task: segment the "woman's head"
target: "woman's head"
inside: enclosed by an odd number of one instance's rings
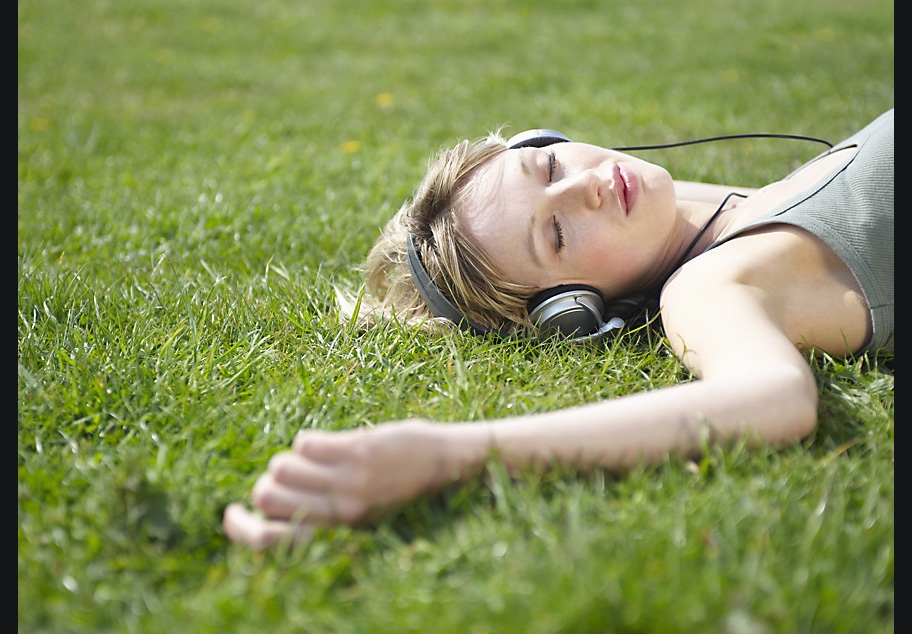
[[[582,284],[595,287],[607,298],[614,298],[658,284],[663,262],[669,259],[676,213],[673,182],[664,169],[626,155],[590,145],[571,143],[508,150],[506,142],[496,134],[472,144],[466,142],[439,154],[413,196],[390,221],[368,258],[368,286],[382,312],[394,311],[408,321],[427,317],[428,311],[412,280],[407,261],[406,238],[411,235],[418,255],[432,280],[448,300],[475,323],[503,330],[516,325],[528,325],[527,301],[540,290],[563,284]]]
[[[488,255],[464,229],[460,211],[472,189],[473,175],[493,158],[507,150],[506,141],[497,133],[472,143],[465,140],[453,148],[442,151],[431,161],[427,172],[411,199],[407,200],[385,227],[366,260],[367,286],[370,294],[361,309],[361,315],[372,322],[377,314],[393,314],[407,323],[415,323],[433,317],[417,289],[408,266],[407,239],[411,234],[417,254],[429,276],[443,295],[470,319],[482,326],[502,330],[529,323],[525,304],[537,289],[507,282],[491,263]]]

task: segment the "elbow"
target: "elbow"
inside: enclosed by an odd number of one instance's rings
[[[818,392],[815,378],[809,367],[796,365],[770,367],[761,372],[751,372],[749,379],[750,390],[749,407],[741,401],[734,406],[740,410],[738,417],[741,421],[736,433],[752,435],[759,442],[776,446],[787,446],[808,437],[814,432],[818,423]],[[734,381],[744,381],[745,376],[730,378]],[[731,393],[739,393],[733,389]]]
[[[816,391],[812,398],[805,398],[802,402],[796,409],[795,417],[793,421],[794,440],[806,438],[812,434],[816,428],[818,423],[818,404]]]
[[[818,423],[818,408],[819,396],[816,381],[809,367],[795,367],[795,371],[786,373],[782,376],[783,382],[780,387],[781,395],[780,403],[784,406],[781,416],[782,425],[781,432],[782,436],[779,440],[786,443],[793,442],[810,436],[814,431]]]

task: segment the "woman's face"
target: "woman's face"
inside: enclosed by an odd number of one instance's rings
[[[497,156],[473,173],[465,203],[457,213],[464,228],[486,252],[507,281],[545,289],[560,284],[586,284],[597,288],[608,298],[658,282],[662,264],[671,259],[676,213],[674,186],[670,175],[662,168],[621,153],[582,143],[560,143],[542,148],[511,149]]]

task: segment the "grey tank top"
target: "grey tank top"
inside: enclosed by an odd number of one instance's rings
[[[781,223],[797,226],[813,234],[830,247],[846,264],[858,281],[870,309],[873,327],[873,337],[861,351],[894,349],[894,112],[892,108],[862,130],[811,161],[844,148],[857,146],[857,151],[819,180],[814,186],[782,203],[768,213],[744,226],[710,246],[712,248],[758,226]]]

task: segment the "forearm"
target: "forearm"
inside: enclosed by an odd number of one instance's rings
[[[596,465],[615,470],[625,470],[642,463],[654,463],[670,453],[685,455],[697,453],[707,432],[715,439],[735,438],[749,434],[757,440],[774,444],[791,442],[810,433],[816,423],[816,390],[811,377],[780,373],[769,377],[730,377],[709,381],[699,381],[569,409],[518,418],[446,426],[446,434],[453,442],[451,446],[460,472],[471,473],[494,453],[511,466],[561,464],[587,467]]]

